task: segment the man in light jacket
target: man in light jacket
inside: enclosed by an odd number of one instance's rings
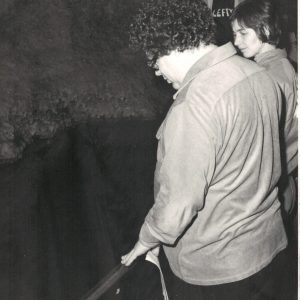
[[[131,46],[144,50],[151,66],[156,69],[156,75],[161,75],[178,90],[174,96],[174,102],[157,133],[158,145],[155,175],[155,203],[147,215],[141,228],[138,241],[132,250],[121,258],[122,264],[129,265],[139,256],[162,245],[174,276],[172,285],[167,287],[172,299],[226,299],[263,299],[253,297],[261,292],[272,299],[280,299],[282,267],[287,240],[280,211],[277,183],[281,173],[278,123],[281,111],[281,100],[279,91],[264,69],[253,62],[239,57],[231,42],[219,47],[215,45],[215,25],[209,9],[202,0],[148,0],[139,10],[130,29]]]

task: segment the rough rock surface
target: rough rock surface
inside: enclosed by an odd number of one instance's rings
[[[128,47],[127,28],[132,14],[136,8],[139,1],[133,0],[53,0],[11,0],[2,2],[0,10],[0,86],[1,90],[0,99],[0,162],[13,161],[21,157],[24,148],[35,138],[51,138],[58,129],[71,126],[78,123],[93,119],[135,118],[152,119],[164,109],[169,98],[170,89],[153,75],[153,71],[147,68],[142,53],[133,53]]]

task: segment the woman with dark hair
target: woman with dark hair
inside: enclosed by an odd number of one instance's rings
[[[279,42],[282,34],[281,29],[280,19],[275,6],[271,0],[265,0],[261,1],[253,0],[246,0],[238,5],[233,12],[230,18],[231,19],[235,45],[240,49],[244,57],[249,58],[254,57],[261,53],[275,49]]]
[[[270,0],[246,0],[238,5],[232,13],[231,18],[235,46],[239,49],[244,57],[248,58],[252,58],[260,65],[266,68],[269,74],[272,78],[279,86],[283,96],[281,120],[281,135],[282,169],[282,176],[280,182],[280,193],[284,208],[287,213],[291,212],[296,201],[296,189],[293,177],[288,175],[294,173],[297,168],[297,158],[298,150],[297,145],[298,123],[296,115],[297,99],[297,76],[293,67],[287,58],[287,54],[285,49],[280,49],[279,46],[282,34],[282,25],[278,10],[274,2]]]
[[[232,32],[231,27],[230,17],[235,7],[245,0],[205,0],[209,8],[211,9],[214,21],[215,21],[217,30],[216,35],[216,39],[217,45],[222,45],[230,41],[233,42]],[[288,33],[284,35],[284,40],[281,41],[287,51],[289,60],[290,60],[294,67],[297,67],[297,38],[296,40],[297,32],[297,0],[276,0],[280,13],[285,24],[285,29]]]

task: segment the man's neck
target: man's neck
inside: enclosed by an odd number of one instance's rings
[[[185,50],[182,52],[177,52],[178,58],[178,65],[179,63],[181,68],[182,74],[182,79],[183,79],[192,66],[201,58],[213,50],[217,48],[217,46],[212,44],[208,45],[202,45],[202,44],[197,48],[189,49]]]

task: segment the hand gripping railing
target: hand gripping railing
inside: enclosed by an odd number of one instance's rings
[[[129,271],[142,259],[144,259],[156,265],[160,272],[161,281],[164,300],[169,300],[162,272],[159,262],[158,257],[154,255],[150,250],[146,256],[142,256],[137,259],[128,267],[122,264],[118,265],[114,268],[102,279],[90,290],[80,300],[98,300],[103,294]]]

